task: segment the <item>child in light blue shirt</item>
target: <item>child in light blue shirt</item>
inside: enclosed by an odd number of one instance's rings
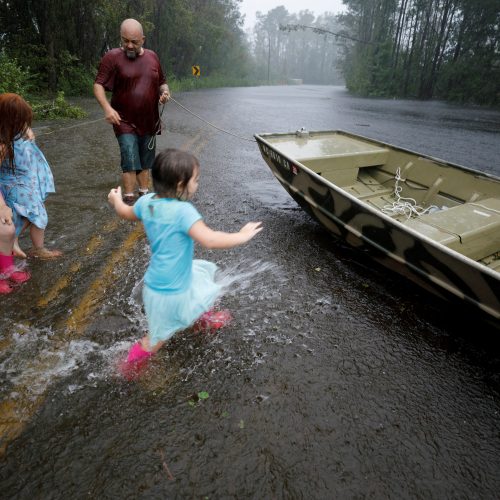
[[[247,223],[239,232],[229,233],[212,230],[204,223],[200,214],[189,201],[197,190],[200,173],[199,161],[192,154],[176,149],[166,149],[156,156],[152,170],[154,193],[143,196],[132,206],[126,205],[122,200],[120,187],[110,190],[108,200],[122,219],[143,222],[152,253],[151,259],[144,278],[143,299],[150,332],[130,349],[126,363],[133,365],[145,360],[158,351],[165,342],[177,332],[193,325],[201,317],[206,320],[213,306],[222,289],[214,278],[217,266],[209,261],[194,259],[194,241],[207,248],[229,248],[246,243],[262,230],[260,221]]]

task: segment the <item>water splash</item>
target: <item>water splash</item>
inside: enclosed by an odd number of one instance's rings
[[[114,342],[111,346],[104,346],[98,343],[85,339],[76,339],[68,341],[59,340],[51,328],[36,328],[21,324],[14,324],[12,330],[11,341],[7,348],[2,351],[2,358],[0,364],[0,376],[3,382],[0,394],[4,400],[12,400],[33,401],[44,394],[51,384],[68,376],[80,368],[89,371],[83,384],[75,384],[74,380],[68,381],[67,391],[71,394],[85,385],[96,385],[97,381],[105,379],[115,375],[117,359],[124,357],[133,341]]]
[[[256,261],[244,260],[235,265],[219,270],[217,274],[217,280],[222,286],[224,291],[224,295],[234,296],[250,289],[256,290],[261,296],[266,292],[276,289],[285,284],[287,280],[278,264],[259,260]]]
[[[57,380],[65,377],[83,365],[91,353],[99,350],[99,344],[86,340],[73,340],[66,343],[58,342],[53,340],[53,331],[49,328],[41,329],[22,327],[22,331],[18,330],[13,333],[11,346],[4,352],[4,356],[0,366],[0,371],[6,383],[4,389],[9,390],[9,398],[16,399],[20,395],[27,400],[34,399],[44,393],[50,384]]]
[[[280,266],[274,263],[257,260],[244,260],[236,264],[217,270],[216,280],[222,287],[221,300],[224,296],[233,297],[242,296],[238,310],[242,310],[248,302],[248,296],[252,300],[256,299],[273,300],[280,299],[280,293],[278,289],[286,283],[287,279],[281,270]],[[128,301],[131,311],[126,313],[127,317],[145,331],[147,331],[147,321],[142,308],[143,303],[141,293],[143,286],[143,277],[135,283]],[[252,293],[248,294],[251,289]]]
[[[231,367],[239,371],[242,364],[247,367],[266,363],[267,354],[261,349],[262,331],[269,327],[267,318],[262,318],[259,309],[259,303],[265,302],[280,303],[282,297],[280,290],[288,280],[279,265],[268,261],[245,259],[233,265],[220,267],[216,275],[216,280],[222,287],[222,294],[216,307],[228,308],[236,314],[238,318],[235,327],[238,331],[239,338],[244,340],[248,346],[245,353],[238,352],[238,348],[228,345],[223,339],[225,335],[199,335],[187,330],[174,336],[172,349],[164,349],[157,357],[157,368],[165,377],[173,371],[185,381],[200,371],[210,370],[214,372]],[[111,307],[116,308],[121,300],[126,302],[120,306],[122,314],[131,322],[130,334],[125,331],[123,340],[101,350],[102,366],[100,370],[95,370],[91,373],[97,378],[117,377],[117,361],[124,357],[133,342],[137,340],[139,332],[147,331],[147,320],[144,313],[142,299],[143,278],[136,279],[131,291],[127,297],[113,298]],[[267,339],[268,344],[274,341],[282,345],[290,344],[291,339],[273,332],[272,339]],[[280,315],[281,311],[277,309],[269,313]],[[245,325],[242,329],[237,323]],[[67,390],[75,391],[74,387]]]

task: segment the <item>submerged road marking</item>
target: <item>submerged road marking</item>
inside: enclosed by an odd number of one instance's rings
[[[142,226],[139,222],[119,248],[111,254],[98,278],[94,280],[83,296],[76,308],[74,308],[62,327],[64,339],[73,339],[81,335],[92,318],[92,313],[96,306],[102,301],[104,288],[112,283],[116,267],[133,248],[136,243],[145,233]],[[26,397],[22,400],[6,400],[0,403],[0,458],[4,455],[9,444],[22,433],[26,425],[45,399],[45,390],[30,399],[30,389],[32,385],[30,379],[12,388],[12,391]],[[39,304],[42,308],[47,305],[58,296],[60,292],[66,288],[71,280],[72,274],[80,269],[79,263],[74,263],[69,270],[51,289],[47,294],[49,301],[40,299]],[[191,140],[186,142],[180,149],[184,149],[191,144],[196,144],[193,154],[198,155],[214,132],[206,134],[202,139],[201,131]],[[43,373],[55,367],[53,358],[47,359],[38,359],[30,366],[36,374]],[[100,245],[99,236],[95,234],[86,247],[89,253],[93,253]],[[117,217],[111,225],[111,231],[120,225]]]
[[[73,263],[66,272],[39,300],[37,304],[38,307],[45,307],[52,301],[57,298],[62,291],[69,285],[76,274],[81,268],[81,261],[78,260]],[[93,255],[97,249],[101,246],[104,240],[102,234],[94,234],[85,247],[85,253],[88,255]],[[111,222],[106,224],[103,229],[104,234],[115,231],[119,224],[119,219],[115,218]]]
[[[38,308],[42,308],[47,306],[60,295],[60,294],[72,281],[74,277],[81,269],[81,261],[77,260],[68,269],[64,275],[60,277],[56,283],[38,300],[37,305]],[[85,247],[85,254],[92,255],[99,248],[104,240],[102,234],[100,233],[92,236],[91,238]],[[102,233],[105,234],[114,231],[119,225],[120,219],[116,218],[110,222],[106,223],[103,228]],[[3,351],[12,345],[12,334],[10,331],[11,335],[7,335],[2,339],[0,339],[0,351]],[[22,323],[22,326],[29,328],[33,325],[29,323]],[[1,424],[0,426],[0,438],[1,436]],[[0,411],[0,422],[2,415]]]
[[[145,234],[142,225],[137,225],[125,240],[120,247],[112,253],[99,277],[92,283],[85,294],[80,301],[78,306],[73,310],[65,323],[66,331],[73,335],[82,331],[92,318],[91,314],[96,305],[101,301],[104,295],[103,290],[113,282],[116,267],[129,253],[139,239]]]

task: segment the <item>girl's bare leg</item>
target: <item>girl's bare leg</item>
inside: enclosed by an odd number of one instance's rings
[[[32,224],[30,227],[30,235],[32,242],[34,248],[43,248],[44,246],[44,229],[41,229]]]
[[[152,346],[149,339],[149,336],[146,336],[141,339],[141,345],[144,350],[150,352],[154,353],[158,352],[165,343],[165,341],[161,341]]]
[[[15,227],[13,223],[9,225],[8,224],[4,224],[0,222],[0,253],[4,255],[11,255],[13,250],[13,246],[15,239]]]
[[[18,237],[16,237],[14,241],[13,250],[13,252],[16,257],[22,258],[26,258],[27,256],[25,252],[21,249],[19,244]],[[24,219],[23,226],[21,230],[19,235],[21,235],[31,223],[26,219]]]
[[[27,256],[25,252],[20,248],[18,239],[16,236],[13,246],[13,252],[16,257],[25,259]]]
[[[62,252],[58,250],[50,250],[44,247],[44,236],[45,230],[37,227],[33,224],[31,224],[30,229],[30,236],[32,241],[33,247],[29,254],[34,257],[38,257],[42,259],[49,259],[56,258],[62,256]]]

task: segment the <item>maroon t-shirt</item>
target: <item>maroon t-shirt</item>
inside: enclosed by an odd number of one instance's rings
[[[134,59],[129,59],[121,48],[109,50],[102,58],[95,81],[107,90],[112,92],[111,105],[120,115],[121,119],[120,125],[114,125],[115,134],[134,133],[140,136],[151,135],[157,133],[159,116],[158,108],[159,96],[159,87],[166,82],[158,56],[152,51],[145,48],[142,55],[138,56]]]

